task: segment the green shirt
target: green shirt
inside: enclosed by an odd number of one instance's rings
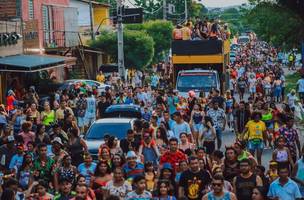
[[[48,158],[46,163],[45,163],[43,167],[41,161],[38,157],[38,159],[34,161],[33,167],[33,171],[39,171],[39,179],[42,179],[48,182],[51,178],[53,174],[53,167],[55,163],[54,159]]]

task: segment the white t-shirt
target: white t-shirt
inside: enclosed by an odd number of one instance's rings
[[[109,191],[110,196],[111,195],[115,195],[120,197],[120,199],[124,199],[126,197],[127,193],[127,192],[132,191],[132,187],[130,183],[127,181],[124,182],[122,186],[116,187],[118,186],[114,186],[113,181],[112,179],[111,181],[109,181],[106,185],[104,189],[108,191]]]
[[[294,108],[295,107],[295,103],[297,100],[297,99],[296,95],[291,95],[290,92],[287,96],[288,104],[290,108]]]
[[[84,116],[89,117],[95,117],[96,115],[96,99],[92,96],[87,98],[86,97],[87,103],[86,115]]]

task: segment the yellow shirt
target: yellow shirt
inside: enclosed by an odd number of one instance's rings
[[[182,40],[190,40],[191,38],[191,31],[188,27],[184,27],[181,29],[182,33]]]
[[[104,83],[105,82],[105,78],[104,74],[99,74],[96,76],[96,80],[101,83]]]
[[[250,120],[246,125],[246,128],[248,128],[248,139],[250,140],[255,139],[259,139],[263,140],[263,133],[266,129],[265,123],[263,121],[255,122],[254,120]]]

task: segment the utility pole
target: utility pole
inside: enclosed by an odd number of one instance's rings
[[[167,7],[166,0],[163,0],[163,20],[166,20],[167,18]]]
[[[123,23],[122,25],[123,17],[123,5],[122,1],[124,0],[117,0],[117,37],[118,45],[118,68],[119,74],[123,81],[124,79],[125,81],[125,73],[124,58],[124,54],[123,45],[124,47],[123,40]]]
[[[187,22],[188,18],[188,11],[187,4],[187,0],[183,0],[185,1],[185,24]]]
[[[93,10],[92,0],[90,0],[90,5],[89,3],[90,11],[90,25],[91,39],[94,40],[95,40],[95,37],[93,25],[93,12],[92,14]]]

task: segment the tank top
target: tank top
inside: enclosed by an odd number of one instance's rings
[[[83,147],[80,142],[80,138],[77,138],[75,142],[69,146],[69,150],[70,150],[72,156],[81,156],[81,154],[82,154],[84,150],[83,151]]]
[[[277,151],[276,160],[278,162],[284,162],[288,161],[288,155],[287,150],[279,150]]]
[[[241,200],[251,199],[253,188],[254,190],[254,186],[255,188],[257,184],[256,181],[256,175],[252,174],[250,177],[246,178],[245,178],[241,176],[237,176],[236,181],[236,191],[237,199],[243,199]]]
[[[208,200],[230,200],[231,198],[230,197],[230,193],[228,192],[224,192],[224,195],[221,197],[216,197],[214,194],[214,192],[210,192],[206,195],[208,196]]]
[[[192,117],[195,124],[200,124],[202,121],[203,117],[200,112],[194,112],[193,117]]]
[[[267,121],[272,119],[272,117],[273,117],[271,112],[267,113],[262,115],[262,121]]]
[[[46,113],[45,111],[42,112],[42,116],[46,115],[46,116],[42,122],[44,126],[45,125],[48,126],[55,121],[55,114],[54,110],[51,110],[50,113]]]

